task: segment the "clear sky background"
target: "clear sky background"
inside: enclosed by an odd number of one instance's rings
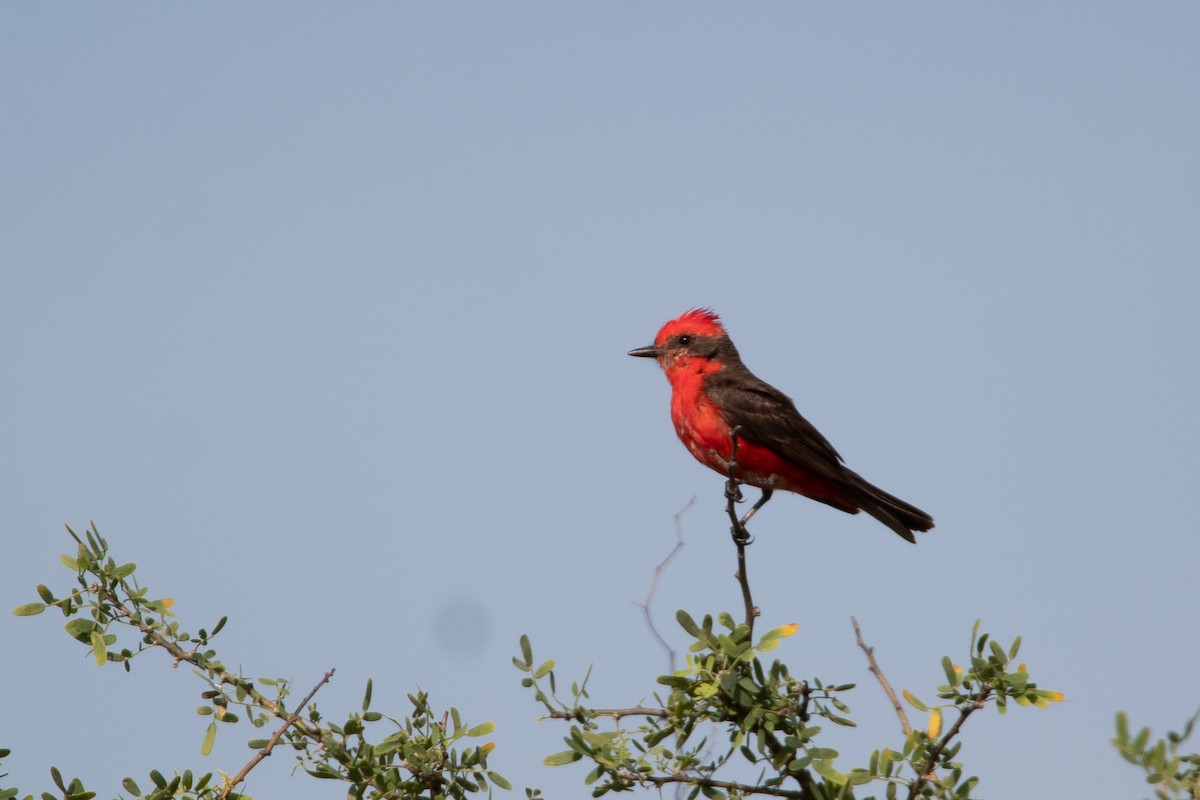
[[[1033,678],[1068,697],[1056,707],[971,718],[962,752],[987,797],[1144,797],[1148,788],[1108,743],[1117,709],[1163,732],[1200,708],[1197,498],[1200,378],[1200,6],[1193,3],[595,4],[5,4],[0,7],[0,322],[3,644],[0,745],[13,748],[4,785],[47,790],[51,763],[108,797],[149,769],[238,770],[250,729],[223,729],[213,756],[201,758],[200,681],[155,652],[123,670],[96,667],[53,615],[18,620],[6,609],[34,599],[36,583],[67,587],[65,523],[98,528],[191,630],[231,617],[217,650],[249,676],[290,676],[301,694],[332,666],[339,671],[317,702],[333,718],[357,707],[367,677],[375,678],[375,708],[402,715],[417,685],[471,721],[496,720],[494,769],[557,798],[584,796],[583,767],[542,768],[567,729],[544,722],[510,662],[521,632],[571,680],[593,663],[592,698],[600,706],[643,700],[667,664],[636,608],[674,540],[673,514],[698,497],[681,521],[687,545],[662,579],[653,612],[675,645],[685,641],[671,617],[741,608],[718,478],[685,453],[668,422],[668,385],[653,364],[624,355],[685,308],[710,305],[721,313],[751,369],[789,394],[859,473],[933,513],[938,527],[912,547],[863,514],[854,518],[795,496],[777,497],[755,521],[749,568],[765,627],[796,621],[801,629],[779,652],[798,674],[860,682],[851,700],[862,735],[837,734],[846,767],[902,735],[852,636],[854,614],[894,684],[930,698],[944,653],[961,662],[974,619],[1004,641],[1019,633]],[[343,788],[298,776],[284,753],[255,769],[246,790],[258,798],[341,798]]]

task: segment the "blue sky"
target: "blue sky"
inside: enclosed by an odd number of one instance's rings
[[[472,719],[498,722],[493,766],[517,784],[577,797],[584,770],[541,768],[566,731],[542,722],[509,662],[522,632],[571,679],[593,664],[592,699],[610,707],[644,699],[665,663],[635,607],[674,540],[673,514],[698,496],[682,522],[687,545],[662,580],[654,613],[679,644],[671,617],[741,608],[718,477],[695,463],[673,437],[662,374],[625,351],[649,343],[661,323],[694,305],[717,308],[752,370],[788,393],[861,474],[933,513],[938,527],[912,548],[876,523],[791,496],[775,499],[755,521],[750,568],[765,625],[799,623],[780,653],[798,673],[860,682],[853,705],[863,738],[838,740],[850,764],[867,747],[900,742],[896,722],[854,644],[849,618],[856,615],[894,684],[929,697],[944,653],[961,660],[974,619],[1003,640],[1020,633],[1034,679],[1068,696],[1053,710],[971,718],[962,753],[987,796],[1143,796],[1143,783],[1108,744],[1116,710],[1163,731],[1200,707],[1196,594],[1200,275],[1200,8],[1193,4],[361,4],[11,5],[0,6],[0,271],[0,372],[3,378],[0,529],[9,546],[1,573],[8,607],[32,600],[37,582],[65,587],[63,523],[96,525],[193,630],[229,614],[218,650],[249,675],[288,676],[306,690],[331,666],[339,672],[317,701],[330,716],[357,707],[366,678],[375,679],[375,707],[400,713],[416,685]],[[107,797],[151,768],[236,771],[248,756],[241,730],[224,730],[213,757],[200,758],[199,682],[152,653],[131,674],[90,664],[52,618],[0,618],[8,690],[0,701],[7,784],[41,792],[53,763]],[[246,790],[257,797],[319,798],[340,790],[298,776],[284,757],[259,766]]]

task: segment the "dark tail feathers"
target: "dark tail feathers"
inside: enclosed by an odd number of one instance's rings
[[[909,542],[915,543],[914,531],[923,532],[934,528],[934,521],[930,515],[869,483],[856,474],[846,470],[852,477],[853,483],[859,494],[857,498],[861,509],[891,529]]]

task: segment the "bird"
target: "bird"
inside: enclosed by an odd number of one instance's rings
[[[652,345],[630,350],[628,356],[656,359],[671,385],[670,415],[678,437],[697,460],[726,477],[732,476],[737,482],[759,488],[763,495],[743,518],[743,524],[769,500],[776,489],[794,492],[852,515],[864,511],[909,542],[915,543],[914,532],[926,532],[935,526],[931,515],[875,486],[845,466],[841,456],[830,443],[798,410],[790,397],[753,374],[743,362],[718,315],[709,308],[694,308],[661,326]],[[734,432],[737,436],[736,460],[734,456]]]

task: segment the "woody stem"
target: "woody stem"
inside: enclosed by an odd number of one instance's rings
[[[726,509],[731,522],[731,535],[737,548],[738,568],[736,575],[741,587],[746,616],[746,624],[752,636],[754,621],[759,612],[752,599],[747,573],[745,554],[745,548],[752,541],[752,537],[744,525],[753,515],[771,497],[771,490],[763,490],[763,496],[752,507],[743,518],[739,519],[734,505],[743,499],[735,474],[739,442],[738,436],[739,428],[735,427],[731,433],[732,443],[732,450],[728,468],[728,479],[725,493],[727,501]]]

